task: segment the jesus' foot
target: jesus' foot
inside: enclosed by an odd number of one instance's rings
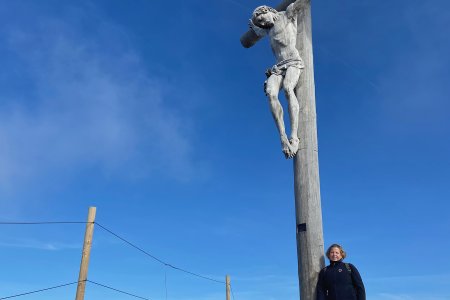
[[[296,137],[292,137],[289,142],[290,144],[290,152],[287,158],[293,158],[296,154],[298,152],[299,144],[299,139]]]
[[[297,154],[299,141],[297,137],[296,139],[295,137],[290,139],[288,144],[286,145],[283,144],[283,142],[281,142],[283,149],[284,156],[288,159],[292,158]]]
[[[282,136],[281,139],[282,152],[283,152],[286,158],[286,159],[291,158],[290,156],[292,151],[291,149],[291,145],[289,141],[286,136]]]

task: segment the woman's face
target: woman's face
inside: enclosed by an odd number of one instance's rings
[[[333,262],[340,261],[342,259],[342,255],[340,249],[336,247],[332,247],[329,254],[329,260]]]

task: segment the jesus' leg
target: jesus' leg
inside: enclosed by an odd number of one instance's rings
[[[299,144],[298,132],[299,120],[299,103],[297,98],[295,94],[295,90],[301,73],[301,69],[294,67],[289,67],[286,72],[283,82],[283,87],[286,97],[288,104],[290,118],[291,130],[290,147],[291,151],[288,156],[289,159],[295,156],[298,150]]]
[[[279,92],[283,78],[283,76],[274,74],[269,77],[265,83],[265,92],[268,97],[271,111],[273,117],[280,135],[282,150],[286,158],[288,158],[291,152],[291,147],[285,131],[283,116],[283,111],[282,106],[278,98]]]

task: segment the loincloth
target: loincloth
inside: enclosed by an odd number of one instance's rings
[[[294,67],[299,69],[303,69],[304,68],[304,64],[303,60],[301,58],[297,59],[287,59],[280,62],[273,66],[273,67],[266,70],[265,73],[268,79],[271,75],[275,75],[284,76],[286,72],[286,70],[290,67]]]

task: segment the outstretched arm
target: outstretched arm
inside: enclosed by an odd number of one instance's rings
[[[310,3],[310,0],[296,0],[296,1],[288,6],[286,10],[286,13],[289,18],[295,17],[306,5]]]
[[[259,27],[253,23],[252,19],[249,19],[249,26],[252,31],[259,37],[263,37],[267,34],[267,30],[264,29]]]

